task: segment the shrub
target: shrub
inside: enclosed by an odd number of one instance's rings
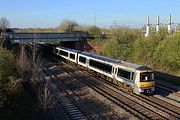
[[[107,40],[108,41],[104,44],[103,49],[103,55],[114,58],[124,59],[123,60],[128,59],[128,57],[129,57],[132,50],[132,46],[131,48],[133,41],[139,36],[138,31],[129,29],[128,28],[124,29],[120,29],[121,28],[117,29],[112,29],[111,35],[112,33],[111,39]]]
[[[180,33],[176,33],[176,34],[166,38],[162,41],[161,41],[159,45],[156,49],[154,55],[154,60],[159,66],[159,68],[168,69],[175,71],[180,70],[180,52],[179,54],[180,48]]]
[[[131,59],[132,60],[137,63],[139,63],[152,66],[155,65],[154,62],[154,54],[156,49],[161,42],[162,41],[166,38],[166,35],[164,31],[165,30],[161,30],[159,34],[157,34],[151,33],[149,37],[139,38],[138,38],[134,41],[132,50]]]
[[[9,77],[15,75],[14,72],[15,67],[13,67],[13,65],[14,55],[12,53],[5,49],[1,48],[0,49],[0,64],[1,62],[0,67],[0,73],[1,83],[2,81],[4,82],[8,82]]]
[[[139,31],[137,30],[125,28],[121,29],[111,29],[111,37],[102,42],[101,46],[99,47],[102,47],[102,55],[113,58],[117,58],[123,60],[128,60],[128,61],[140,64],[149,66],[157,70],[161,71],[175,75],[180,75],[180,33],[171,34],[167,34],[167,29],[164,28],[160,29],[159,33],[152,33],[147,37],[143,37],[143,38],[139,36]]]
[[[110,39],[112,40],[108,40],[104,45],[102,54],[109,57],[113,58],[126,59],[127,59],[129,55],[131,52],[131,43],[120,43],[115,39]]]
[[[18,74],[13,64],[14,56],[12,53],[5,49],[1,48],[0,49],[0,64],[1,62],[0,67],[0,108],[1,108],[4,102],[7,98],[8,94],[10,94],[9,91],[9,86],[10,88],[9,84],[10,82],[15,81],[17,80]]]

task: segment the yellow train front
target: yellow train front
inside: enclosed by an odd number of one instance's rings
[[[154,74],[152,70],[136,70],[137,76],[136,74],[135,82],[135,86],[134,91],[135,93],[152,94],[155,90],[155,85]]]
[[[141,65],[128,62],[124,61],[120,61],[122,62],[116,64],[116,66],[113,66],[116,68],[114,76],[114,78],[122,83],[126,84],[131,87],[134,93],[139,94],[152,94],[155,90],[155,85],[154,74],[152,69],[146,66]]]

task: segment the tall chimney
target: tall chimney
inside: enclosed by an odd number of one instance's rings
[[[172,32],[171,28],[172,22],[171,14],[170,13],[168,20],[168,33],[171,33]]]
[[[149,36],[150,28],[150,19],[148,15],[147,17],[147,21],[146,30],[145,37]]]
[[[160,18],[161,17],[157,16],[157,22],[156,29],[156,33],[160,32],[159,31],[160,22]]]

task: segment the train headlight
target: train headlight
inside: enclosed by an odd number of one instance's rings
[[[139,92],[144,92],[144,88],[142,87],[140,87],[139,90]]]

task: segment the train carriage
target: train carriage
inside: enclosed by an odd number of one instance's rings
[[[116,67],[117,73],[115,75],[115,79],[122,82],[122,83],[126,83],[126,84],[130,85],[134,92],[139,94],[140,93],[151,93],[155,91],[155,87],[154,75],[152,69],[146,66],[144,66],[128,62],[124,61],[122,61],[121,64],[117,64]]]
[[[109,58],[102,56],[95,55],[90,53],[84,52],[80,52],[78,56],[79,56],[78,63],[79,64],[85,67],[87,67],[87,68],[95,71],[111,78],[113,78],[114,73],[112,72],[114,72],[113,68],[114,70],[113,66],[115,62],[116,63],[121,62],[118,60]],[[86,59],[86,63],[85,60],[83,64],[81,59],[83,58]]]
[[[121,62],[120,64],[117,64],[114,66],[115,72],[114,78],[118,81],[121,81],[119,82],[124,83],[131,86],[133,89],[134,87],[135,79],[134,75],[135,76],[136,71],[132,68],[130,67],[128,68],[124,66],[123,67]]]
[[[110,58],[102,56],[95,55],[87,52],[83,52],[76,50],[71,49],[62,47],[54,47],[53,52],[55,54],[73,62],[86,68],[101,74],[105,76],[113,79],[120,82],[128,85],[132,88],[133,92],[138,94],[145,93],[152,93],[155,91],[155,87],[154,74],[152,69],[146,66],[144,66],[128,62]]]
[[[145,93],[151,93],[155,91],[155,84],[154,77],[152,69],[146,66],[144,66],[128,62],[109,58],[102,56],[100,56],[85,52],[80,52],[78,56],[78,64],[79,64],[90,69],[109,77],[127,85],[131,86],[131,87],[133,91],[134,92],[138,94]],[[143,76],[144,74],[144,78],[142,78]],[[147,80],[142,80],[145,79]]]
[[[79,52],[80,51],[72,49],[60,47],[56,47],[55,51],[55,55],[56,53],[57,55],[62,57],[63,58],[71,61],[77,63],[77,56]]]

